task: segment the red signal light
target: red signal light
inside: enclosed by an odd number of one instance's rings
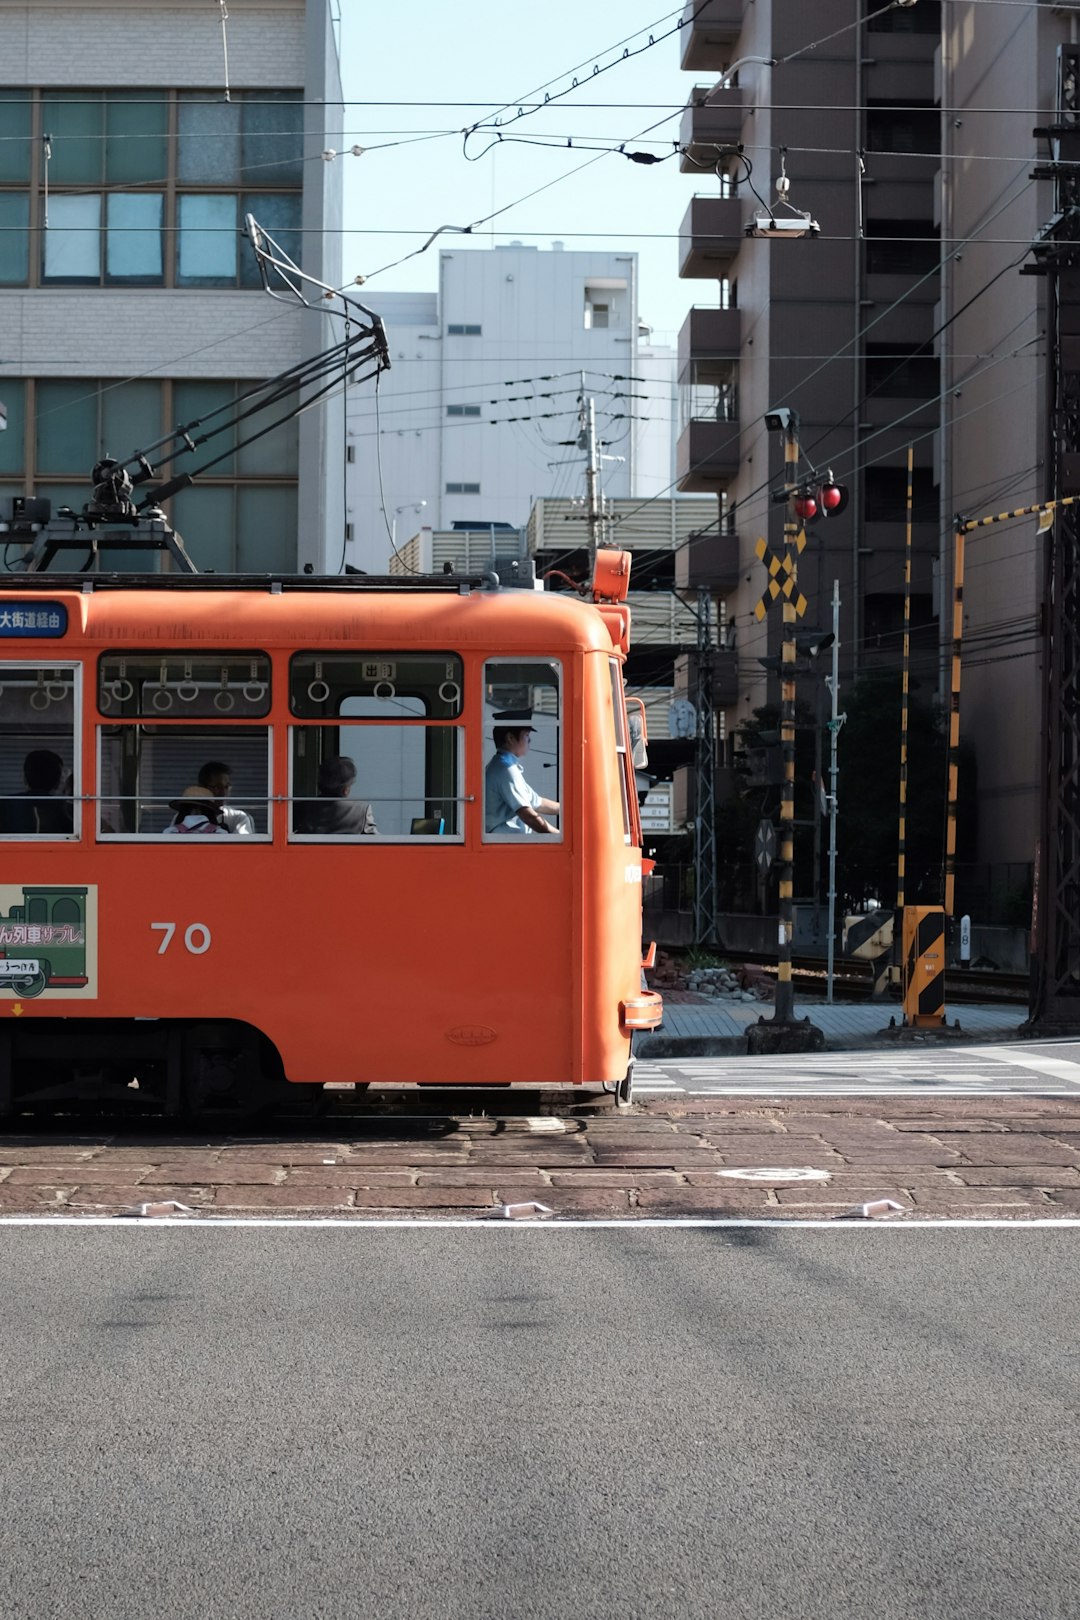
[[[833,512],[840,506],[843,499],[843,492],[837,485],[825,485],[821,491],[821,498],[822,504],[826,511]]]
[[[793,503],[797,516],[806,521],[812,520],[817,514],[818,509],[817,502],[811,494],[805,493],[795,497]]]

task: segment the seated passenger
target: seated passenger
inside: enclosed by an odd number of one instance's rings
[[[350,758],[339,755],[323,761],[318,770],[318,798],[313,800],[298,800],[295,806],[294,830],[301,834],[332,836],[375,835],[377,830],[370,802],[350,801],[349,797],[356,777],[356,768]]]
[[[165,835],[228,836],[228,831],[223,823],[221,808],[210,790],[202,786],[193,786],[185,789],[179,800],[170,802],[169,808],[176,812],[174,821],[163,830]]]
[[[34,749],[25,756],[23,771],[26,787],[23,793],[0,804],[0,831],[10,834],[70,834],[73,830],[72,801],[70,795],[64,797],[65,767],[61,756],[52,750]]]
[[[221,823],[231,835],[251,835],[254,831],[254,821],[248,813],[225,803],[231,791],[231,771],[228,765],[219,761],[207,761],[199,771],[198,780],[199,785],[209,790],[218,803],[222,818]]]

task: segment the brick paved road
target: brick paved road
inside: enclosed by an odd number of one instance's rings
[[[1080,1098],[810,1098],[655,1098],[625,1117],[589,1104],[538,1117],[509,1112],[503,1117],[356,1116],[336,1123],[330,1136],[189,1137],[71,1134],[53,1125],[46,1134],[0,1137],[0,1216],[37,1213],[118,1214],[136,1203],[174,1199],[203,1214],[484,1216],[504,1203],[537,1200],[562,1217],[766,1216],[785,1219],[837,1215],[855,1203],[891,1196],[919,1215],[1061,1217],[1080,1214]],[[724,1171],[772,1169],[777,1174],[754,1182],[724,1175]],[[787,1180],[797,1170],[822,1170],[828,1179]]]

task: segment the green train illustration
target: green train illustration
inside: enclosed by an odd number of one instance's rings
[[[0,912],[0,990],[9,989],[20,998],[34,998],[47,990],[81,989],[87,985],[87,887],[23,886],[23,904],[12,905],[7,916]]]

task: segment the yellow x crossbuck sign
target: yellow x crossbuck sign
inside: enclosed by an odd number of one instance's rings
[[[803,617],[807,608],[807,600],[798,590],[795,574],[798,554],[802,552],[806,544],[805,530],[800,530],[794,544],[795,554],[779,556],[769,549],[764,539],[759,537],[755,546],[755,554],[768,570],[769,578],[765,593],[755,607],[755,617],[759,622],[764,619],[771,603],[776,601],[781,595],[793,603],[797,617]]]

